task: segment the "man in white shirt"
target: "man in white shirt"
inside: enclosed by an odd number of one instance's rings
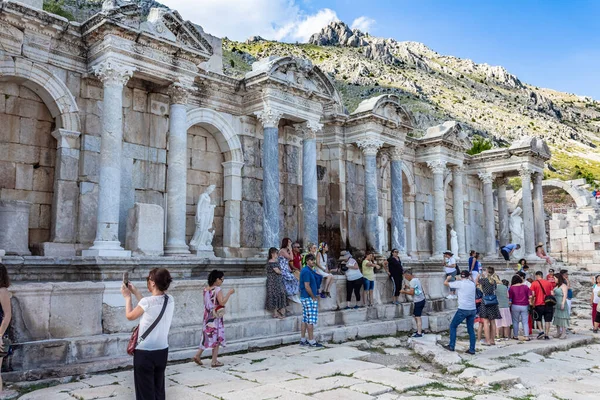
[[[446,278],[451,277],[450,281],[455,281],[457,273],[456,270],[456,260],[453,256],[453,253],[448,250],[443,253],[444,261],[444,269],[446,276]],[[456,299],[456,294],[455,290],[451,289],[450,294],[446,297],[449,299]]]
[[[452,276],[448,275],[444,283],[444,285],[456,290],[458,297],[458,309],[452,320],[450,327],[450,341],[448,345],[443,346],[446,350],[454,351],[456,342],[457,328],[466,318],[467,329],[469,336],[470,346],[467,353],[471,354],[475,354],[476,337],[474,327],[474,322],[476,315],[476,287],[474,282],[469,279],[470,275],[469,271],[463,270],[460,275],[461,279],[458,281],[450,282]]]

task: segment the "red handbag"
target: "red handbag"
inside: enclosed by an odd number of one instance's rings
[[[168,297],[169,296],[165,295],[165,300],[162,307],[160,314],[150,327],[144,332],[139,341],[139,343],[143,342],[151,332],[156,326],[161,319],[165,311],[168,301]],[[134,329],[128,343],[127,350],[127,354],[133,356],[138,343],[139,329],[139,325],[134,328]]]

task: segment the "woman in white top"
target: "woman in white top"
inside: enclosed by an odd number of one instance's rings
[[[136,400],[165,400],[165,372],[168,356],[168,336],[174,311],[174,300],[172,296],[165,293],[172,281],[169,271],[164,268],[154,268],[149,273],[147,279],[147,287],[152,296],[143,298],[138,289],[130,282],[122,285],[121,292],[125,299],[126,313],[127,320],[136,320],[140,317],[138,342],[134,355],[134,381]],[[159,316],[166,301],[165,310],[159,322],[143,341],[139,340]],[[136,308],[132,307],[131,293],[135,296],[138,301]]]
[[[329,273],[328,268],[328,245],[324,242],[320,242],[318,252],[316,255],[317,265],[316,271],[319,275],[323,277],[324,285],[324,289],[321,293],[320,298],[331,297],[330,292],[330,288],[333,281],[333,275]]]
[[[594,283],[591,296],[592,312],[593,332],[597,334],[600,323],[596,322],[598,310],[597,309],[598,304],[600,301],[600,275],[596,275],[594,279]]]
[[[352,294],[354,292],[356,303],[356,305],[352,308],[356,309],[361,308],[359,305],[361,299],[360,292],[364,282],[364,278],[360,270],[359,264],[357,262],[351,255],[349,252],[345,251],[346,252],[342,252],[342,258],[346,261],[346,265],[347,269],[345,272],[347,280],[346,284],[347,304],[346,309],[350,309]]]

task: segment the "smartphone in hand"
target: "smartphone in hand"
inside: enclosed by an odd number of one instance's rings
[[[129,276],[128,272],[124,272],[123,275],[123,283],[127,288],[129,284]]]

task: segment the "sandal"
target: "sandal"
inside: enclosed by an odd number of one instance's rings
[[[193,360],[197,365],[202,366],[203,364],[201,360],[195,356],[194,355]]]
[[[224,364],[218,361],[216,362],[211,364],[211,367],[214,368],[220,367],[224,366]]]

